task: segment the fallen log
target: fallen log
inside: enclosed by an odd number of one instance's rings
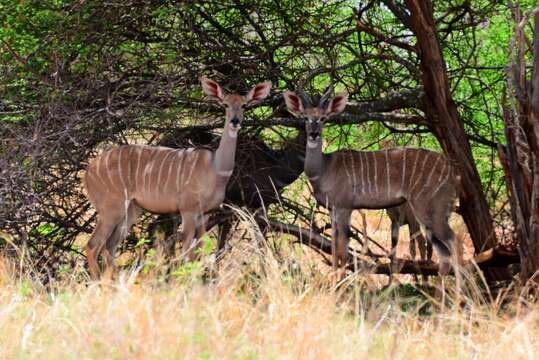
[[[520,263],[520,257],[516,249],[499,245],[495,247],[477,254],[472,260],[482,269],[492,267],[504,268],[512,264],[516,264]]]
[[[369,251],[367,254],[362,254],[358,251],[351,248],[349,254],[349,262],[346,269],[353,271],[361,270],[376,274],[386,274],[384,275],[396,274],[438,275],[438,264],[430,261],[403,259],[394,259],[393,263],[380,263],[378,259],[386,257],[384,255],[376,254]],[[316,232],[296,225],[287,224],[271,219],[263,219],[273,229],[295,236],[298,242],[309,247],[318,252],[331,256],[332,251],[331,244],[331,240]],[[482,270],[489,268],[505,268],[511,264],[516,264],[520,263],[519,254],[515,249],[498,245],[495,247],[478,254],[471,260],[467,261],[463,267],[470,269],[475,268],[474,262]],[[330,265],[330,261],[327,257],[323,259]],[[374,259],[370,261],[365,260],[365,256]]]
[[[383,256],[371,253],[361,254],[356,249],[350,249],[349,258],[347,269],[354,271],[361,270],[376,274],[384,274],[386,275],[395,274],[438,275],[438,264],[428,261],[415,261],[407,259],[394,259],[393,264],[374,261],[367,261],[359,257],[362,256],[374,257],[376,261]],[[308,229],[302,228],[296,225],[287,224],[271,219],[266,219],[269,226],[276,230],[295,236],[299,243],[303,244],[319,252],[331,255],[331,241],[323,236]]]

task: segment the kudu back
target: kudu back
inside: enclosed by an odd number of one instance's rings
[[[86,247],[86,252],[91,276],[96,280],[99,276],[97,258],[102,252],[108,272],[112,275],[114,268],[114,255],[119,241],[124,239],[143,209],[156,213],[180,213],[183,221],[183,255],[190,260],[194,259],[198,241],[204,232],[204,214],[220,205],[224,199],[226,186],[234,168],[237,137],[243,116],[245,106],[263,100],[269,93],[272,84],[268,82],[256,85],[245,96],[224,93],[219,84],[210,79],[202,78],[201,82],[204,93],[226,108],[225,124],[219,146],[216,151],[202,148],[175,149],[164,147],[137,145],[126,145],[106,151],[89,163],[84,179],[84,183],[88,198],[97,211],[98,217],[96,227]]]
[[[290,112],[305,119],[307,138],[305,172],[313,188],[315,197],[318,203],[331,209],[333,237],[333,267],[338,278],[342,278],[347,261],[351,213],[353,209],[382,209],[408,203],[419,222],[425,226],[428,240],[432,242],[440,260],[440,274],[445,275],[449,273],[453,250],[454,234],[447,222],[456,196],[456,177],[451,163],[444,155],[423,149],[407,148],[396,148],[379,151],[364,151],[344,150],[326,154],[322,152],[322,133],[325,120],[342,112],[346,106],[347,95],[339,94],[327,101],[327,93],[317,105],[311,105],[306,99],[306,95],[288,91],[284,95],[287,106]]]

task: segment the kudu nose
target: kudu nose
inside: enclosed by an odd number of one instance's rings
[[[240,122],[239,118],[235,117],[231,119],[230,122],[235,128],[239,126]]]

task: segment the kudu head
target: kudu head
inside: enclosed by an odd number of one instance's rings
[[[305,122],[307,138],[307,146],[311,148],[317,147],[321,141],[321,136],[324,123],[327,119],[340,113],[344,110],[348,98],[348,94],[338,94],[329,100],[331,88],[314,104],[304,92],[301,88],[297,93],[290,91],[284,93],[285,102],[289,111],[296,116],[303,118]]]
[[[235,138],[243,120],[244,110],[247,106],[252,105],[263,100],[268,96],[272,86],[271,82],[265,82],[255,85],[246,95],[230,94],[226,94],[222,89],[218,83],[210,79],[202,77],[201,82],[204,93],[217,102],[226,109],[225,129],[230,137]]]

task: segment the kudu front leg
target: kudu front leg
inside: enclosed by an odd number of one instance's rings
[[[189,261],[194,261],[197,256],[196,250],[200,247],[200,240],[202,236],[205,232],[205,223],[206,223],[204,214],[193,213],[189,213],[185,214],[182,213],[183,228],[182,251],[182,259]]]
[[[388,285],[389,287],[392,283],[393,279],[393,273],[395,266],[395,260],[397,252],[397,248],[399,237],[400,223],[396,221],[392,221],[391,226],[391,248],[389,258],[390,256],[390,272],[388,278]]]
[[[348,262],[349,239],[350,225],[350,219],[352,211],[351,209],[334,209],[332,212],[332,218],[333,240],[332,245],[333,269],[336,283],[340,282],[344,279]]]

